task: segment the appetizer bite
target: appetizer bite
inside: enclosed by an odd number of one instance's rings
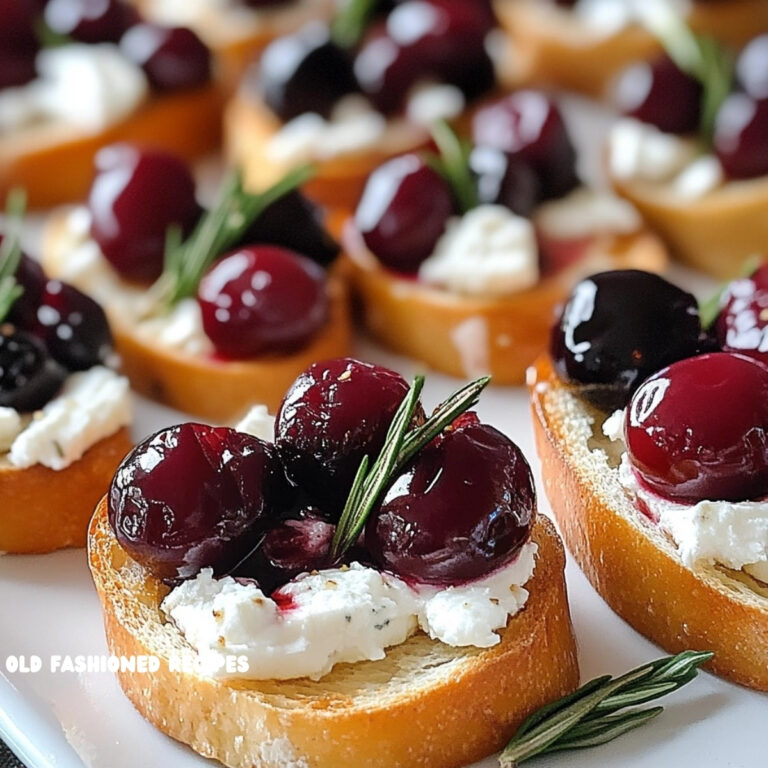
[[[133,445],[128,431],[131,415],[128,381],[108,367],[112,338],[102,307],[71,285],[47,277],[38,263],[22,252],[12,225],[8,225],[0,239],[0,553],[43,553],[66,547],[84,546],[93,505],[103,495],[118,464]]]
[[[46,206],[77,200],[86,194],[91,178],[94,153],[101,147],[116,141],[150,141],[190,158],[215,148],[219,143],[222,97],[212,79],[210,51],[191,30],[184,27],[166,27],[142,21],[134,9],[119,0],[106,0],[97,4],[76,0],[5,0],[0,9],[0,197],[16,186],[26,189],[31,206]]]
[[[751,39],[733,64],[730,53],[710,41],[697,38],[681,25],[664,32],[669,53],[650,62],[633,65],[619,76],[613,98],[623,115],[610,133],[607,157],[609,176],[617,193],[630,200],[681,259],[722,279],[731,279],[740,273],[746,259],[765,252],[768,236],[768,75],[768,34]]]
[[[716,323],[703,322],[694,297],[657,276],[637,271],[600,273],[578,284],[552,333],[551,359],[542,359],[530,375],[535,428],[546,490],[566,543],[595,588],[621,617],[667,650],[693,649],[715,651],[711,666],[716,673],[750,687],[768,691],[768,361],[765,308],[768,304],[768,271],[764,266],[752,277],[734,282],[725,293]]]
[[[427,144],[430,124],[437,119],[460,119],[468,105],[495,88],[495,70],[485,42],[495,22],[487,0],[469,3],[456,0],[407,0],[394,6],[374,0],[351,0],[332,23],[316,22],[271,43],[245,76],[239,92],[226,111],[225,128],[227,151],[234,164],[244,168],[246,186],[261,190],[298,163],[313,162],[320,169],[305,191],[323,204],[349,211],[356,205],[367,176],[382,160]]]
[[[135,389],[170,406],[220,422],[240,417],[254,399],[276,408],[289,382],[312,360],[346,353],[350,340],[345,286],[329,267],[339,248],[324,230],[319,211],[296,190],[308,173],[301,168],[259,196],[243,192],[237,173],[225,181],[211,210],[203,212],[197,201],[191,171],[179,158],[161,151],[121,144],[102,149],[96,157],[97,170],[87,205],[54,213],[45,232],[44,260],[50,272],[72,282],[102,303],[109,315],[123,367]]]
[[[421,377],[410,387],[396,372],[352,359],[337,359],[311,365],[289,389],[276,417],[273,445],[265,432],[263,413],[257,417],[258,434],[191,423],[166,429],[147,439],[126,458],[92,521],[89,550],[91,571],[103,606],[109,650],[118,655],[150,653],[160,658],[160,670],[147,675],[119,674],[120,685],[140,712],[164,732],[232,768],[270,768],[292,764],[323,768],[342,765],[444,767],[468,764],[501,748],[528,714],[577,686],[578,669],[563,576],[564,554],[551,522],[536,515],[535,489],[529,466],[516,444],[470,412],[487,380],[466,385],[426,417],[420,401]],[[191,658],[195,664],[178,665],[178,657]]]
[[[763,0],[495,0],[494,7],[501,25],[509,35],[511,54],[503,76],[513,84],[532,83],[577,91],[591,96],[602,97],[618,72],[636,61],[651,59],[663,51],[657,37],[646,27],[657,18],[674,12],[698,33],[711,35],[728,44],[739,47],[756,34],[768,30],[768,7]]]
[[[491,374],[496,384],[523,383],[526,368],[546,346],[553,312],[577,278],[603,267],[640,267],[658,271],[666,265],[666,252],[657,238],[646,231],[635,209],[615,196],[590,190],[581,184],[576,173],[576,155],[558,105],[543,92],[522,90],[481,107],[472,122],[473,146],[462,144],[444,123],[435,129],[441,156],[408,154],[390,160],[371,173],[353,220],[346,225],[343,241],[354,288],[359,296],[366,327],[387,346],[427,363],[437,370],[461,377]]]

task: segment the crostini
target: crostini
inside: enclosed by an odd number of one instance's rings
[[[444,402],[428,420],[418,400],[423,379],[410,386],[395,372],[348,358],[313,365],[292,385],[277,415],[273,443],[236,430],[184,423],[149,438],[126,459],[92,520],[88,559],[103,608],[109,648],[118,655],[150,654],[161,659],[158,672],[118,675],[123,689],[139,711],[162,731],[232,768],[275,768],[291,764],[320,768],[343,765],[448,768],[473,762],[501,748],[528,713],[575,688],[579,675],[565,589],[563,549],[550,521],[536,516],[534,481],[521,451],[507,438],[468,411],[486,382],[474,382]],[[153,519],[167,503],[175,509],[174,521],[157,527]],[[183,503],[178,478],[187,471],[190,484]],[[196,663],[179,666],[180,657]]]

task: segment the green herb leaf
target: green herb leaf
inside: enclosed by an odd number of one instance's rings
[[[439,150],[439,156],[432,153],[425,153],[425,160],[434,170],[443,176],[449,185],[462,212],[466,212],[478,206],[479,202],[476,184],[469,166],[469,155],[471,151],[471,142],[461,141],[449,124],[444,119],[435,123],[432,128],[432,136]]]
[[[21,257],[21,246],[20,241],[22,221],[26,207],[26,193],[23,189],[17,188],[10,191],[7,197],[5,231],[3,240],[0,244],[0,322],[4,321],[14,303],[23,293],[23,288],[18,283],[15,277]]]
[[[587,683],[574,692],[532,714],[520,727],[499,758],[500,768],[513,768],[536,755],[595,746],[606,743],[656,717],[663,711],[663,707],[623,710],[663,696],[685,685],[695,678],[700,666],[714,656],[709,652],[686,651],[675,656],[663,658],[637,668],[617,679],[605,676]]]
[[[352,48],[359,42],[366,30],[371,19],[379,4],[379,0],[348,0],[332,22],[331,31],[332,38],[336,44],[343,48]]]

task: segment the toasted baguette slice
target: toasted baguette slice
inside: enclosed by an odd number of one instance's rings
[[[226,422],[236,420],[254,403],[263,403],[272,411],[277,409],[286,391],[300,372],[317,360],[343,356],[349,351],[351,334],[347,290],[343,280],[331,271],[328,283],[331,302],[330,315],[326,326],[301,349],[283,356],[271,355],[252,360],[232,361],[196,355],[157,345],[137,333],[132,323],[106,297],[95,296],[107,313],[117,352],[121,357],[123,373],[130,379],[133,388],[142,394],[179,410],[216,422]],[[64,210],[50,217],[44,236],[42,259],[47,275],[59,277],[73,246],[67,225],[68,211]]]
[[[689,200],[676,193],[672,185],[638,180],[628,181],[612,180],[615,191],[634,204],[648,222],[669,244],[675,256],[721,280],[731,279],[739,275],[747,259],[766,253],[768,245],[768,176],[750,180],[728,181],[722,186],[695,200]]]
[[[602,420],[608,415],[591,408],[555,376],[548,360],[541,359],[529,374],[535,434],[546,492],[566,544],[588,578],[612,609],[644,635],[671,653],[690,649],[715,651],[711,667],[717,674],[758,690],[768,690],[768,588],[743,573],[704,564],[693,570],[684,565],[673,542],[640,512],[625,494],[618,480],[616,448],[601,433]]]
[[[661,52],[661,45],[641,26],[633,26],[615,34],[590,33],[583,23],[565,13],[555,13],[550,3],[539,0],[494,0],[494,6],[500,22],[510,36],[512,48],[508,71],[503,73],[510,85],[536,84],[553,86],[597,97],[604,96],[612,80],[622,69],[636,61],[648,59]],[[711,2],[696,2],[688,19],[690,26],[697,32],[713,35],[723,42],[737,48],[768,28],[768,5],[762,0],[716,0]]]
[[[0,199],[4,199],[10,188],[19,187],[26,189],[29,206],[45,207],[81,199],[87,195],[93,176],[93,158],[98,149],[115,142],[129,141],[168,149],[185,158],[191,159],[218,147],[221,135],[220,116],[223,104],[220,88],[214,84],[201,88],[152,98],[133,115],[99,133],[79,132],[64,124],[46,123],[0,136]]]
[[[133,446],[128,429],[124,428],[98,442],[87,451],[82,458],[64,469],[56,471],[41,465],[18,469],[3,460],[0,465],[0,552],[19,554],[44,553],[68,547],[83,547],[86,543],[88,525],[94,505],[108,489],[112,477],[120,462]]]
[[[554,308],[565,299],[574,282],[583,275],[605,269],[636,268],[659,272],[667,266],[666,250],[655,236],[643,231],[627,235],[599,235],[588,247],[587,251],[577,263],[538,283],[535,287],[504,298],[467,297],[429,286],[385,269],[365,247],[353,226],[350,222],[344,229],[343,240],[347,254],[346,263],[354,293],[359,300],[366,328],[381,342],[396,351],[417,359],[438,371],[462,378],[491,374],[496,384],[523,384],[527,368],[547,346]]]
[[[534,710],[574,689],[578,682],[577,659],[565,588],[563,548],[551,522],[540,516],[532,534],[540,549],[534,574],[526,588],[531,592],[524,610],[510,620],[500,644],[490,649],[452,648],[419,633],[388,651],[385,660],[339,665],[321,681],[222,681],[171,670],[168,657],[190,650],[174,626],[164,623],[158,606],[168,590],[121,550],[107,522],[106,501],[101,502],[90,525],[89,562],[103,609],[109,652],[119,655],[153,654],[160,658],[160,671],[147,674],[118,674],[120,686],[142,715],[165,733],[231,768],[338,768],[343,765],[370,768],[459,768],[501,748],[524,718]]]

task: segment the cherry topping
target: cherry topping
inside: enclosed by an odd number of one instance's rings
[[[492,147],[478,146],[473,149],[469,157],[469,165],[476,177],[479,203],[502,204],[520,216],[529,217],[542,198],[541,182],[531,166],[520,158]]]
[[[764,34],[752,39],[741,52],[737,61],[736,70],[738,80],[745,92],[753,98],[758,99],[768,98],[768,34]]]
[[[165,27],[150,23],[135,24],[123,37],[120,44],[127,58],[142,67],[152,87],[159,91],[170,91],[193,88],[206,84],[211,79],[211,54],[209,49],[192,30],[184,27]]]
[[[327,25],[318,22],[309,24],[294,34],[276,39],[263,52],[258,70],[254,71],[255,79],[266,103],[281,120],[288,121],[304,113],[313,112],[328,118],[333,107],[342,96],[359,90],[352,69],[352,63],[348,53],[333,42]]]
[[[765,138],[768,134],[768,99],[756,100],[744,93],[733,93],[722,104],[716,118],[714,140],[714,148],[726,174],[732,178],[751,178],[768,174],[768,143]]]
[[[3,329],[0,333],[0,406],[13,408],[22,412],[31,412],[42,408],[59,390],[67,373],[48,354],[44,344],[41,340],[23,331]]]
[[[159,578],[169,580],[193,577],[203,568],[210,567],[219,575],[227,572],[258,545],[270,521],[274,520],[287,491],[280,465],[272,446],[256,438],[229,428],[187,423],[162,430],[141,443],[123,460],[114,477],[109,493],[109,519],[118,541],[128,554]]]
[[[276,446],[289,480],[302,489],[321,509],[339,516],[361,461],[366,454],[373,460],[378,456],[395,413],[408,391],[408,385],[400,375],[389,369],[348,358],[340,358],[313,364],[299,376],[286,393],[277,415],[276,428]]]
[[[535,514],[536,500],[531,471],[520,449],[504,435],[488,425],[469,423],[446,434],[442,440],[424,449],[405,472],[395,480],[380,506],[369,519],[366,530],[366,544],[376,564],[409,580],[442,585],[459,584],[485,576],[511,561],[528,539]]]
[[[4,54],[28,54],[31,59],[37,51],[39,46],[36,33],[36,24],[40,9],[36,0],[4,0],[0,5],[0,51]],[[0,67],[0,83],[6,74]],[[5,64],[5,56],[3,56],[3,64]]]
[[[409,154],[391,159],[380,166],[369,177],[355,215],[355,222],[367,246],[383,264],[394,270],[410,273],[416,272],[423,261],[431,254],[449,219],[455,212],[454,199],[446,181],[417,155]]]
[[[550,349],[556,371],[564,380],[581,385],[581,394],[599,407],[609,409],[622,408],[645,378],[672,362],[697,354],[701,329],[698,309],[695,297],[656,275],[636,270],[621,270],[597,274],[578,283],[573,290],[552,333]]]
[[[198,301],[202,310],[203,328],[220,354],[233,358],[248,358],[269,352],[286,353],[301,347],[326,324],[330,312],[325,273],[321,267],[303,256],[276,246],[254,246],[241,249],[219,259],[201,280],[198,290]]]
[[[120,0],[49,0],[45,8],[45,20],[50,29],[59,34],[67,36],[83,43],[118,42],[123,34],[135,20],[135,16],[131,8]]]
[[[694,133],[699,126],[701,115],[702,85],[698,80],[679,69],[669,56],[664,55],[650,62],[639,62],[630,66],[619,75],[614,88],[613,100],[618,110],[625,115],[652,125],[665,132],[677,134]]]
[[[33,53],[19,53],[0,49],[0,89],[23,85],[35,79],[36,75],[35,57]]]
[[[162,272],[164,247],[168,229],[173,225],[181,226],[184,236],[190,232],[200,216],[200,208],[195,198],[195,184],[189,168],[174,155],[158,150],[141,149],[130,144],[115,144],[98,151],[95,162],[97,171],[90,193],[91,234],[112,266],[125,278],[146,281],[157,279]]]
[[[560,110],[551,97],[539,91],[521,90],[481,108],[475,114],[472,123],[473,140],[477,145],[492,147],[511,154],[529,164],[538,175],[542,186],[543,199],[561,197],[580,184],[576,172],[576,154]]]
[[[22,254],[14,277],[23,290],[22,294],[12,305],[8,317],[8,321],[23,328],[30,329],[36,324],[37,311],[47,279],[40,264],[25,254]],[[2,236],[0,236],[0,243],[2,243]]]
[[[728,287],[724,298],[725,302],[715,324],[715,331],[719,345],[724,351],[738,352],[756,359],[768,365],[768,265],[763,265],[750,277],[733,281]]]
[[[659,494],[681,501],[696,502],[704,499],[734,501],[758,498],[768,495],[768,369],[750,358],[728,353],[715,353],[692,358],[675,363],[648,379],[636,392],[629,406],[625,431],[628,453],[633,467],[642,481]]]

